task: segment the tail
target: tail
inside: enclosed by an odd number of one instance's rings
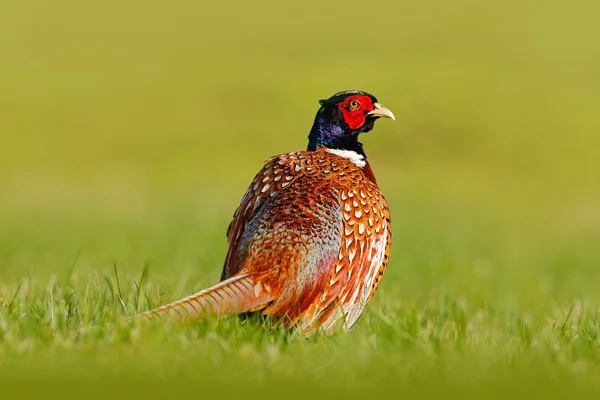
[[[181,319],[189,317],[193,318],[213,315],[218,317],[227,315],[252,311],[260,309],[267,305],[272,299],[271,295],[264,290],[254,274],[244,274],[232,277],[197,293],[177,301],[159,307],[138,315],[150,319],[154,317],[175,317]]]

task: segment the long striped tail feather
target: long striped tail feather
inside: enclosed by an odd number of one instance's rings
[[[264,307],[273,299],[265,290],[257,290],[258,283],[256,275],[250,274],[242,274],[234,276],[206,289],[184,298],[161,306],[155,309],[145,312],[133,318],[144,317],[150,319],[157,317],[174,317],[178,319],[196,318],[208,316],[222,317],[228,315],[255,311]]]

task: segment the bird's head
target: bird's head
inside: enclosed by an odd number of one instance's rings
[[[395,120],[393,113],[388,109],[379,104],[374,96],[368,93],[360,91],[344,91],[335,94],[328,99],[319,101],[321,106],[317,113],[313,126],[309,135],[309,141],[308,150],[315,150],[317,146],[324,146],[331,149],[348,150],[364,155],[361,144],[358,140],[359,134],[373,129],[375,121],[380,118],[388,118]]]

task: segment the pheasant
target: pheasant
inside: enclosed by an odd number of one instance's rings
[[[220,316],[257,311],[281,321],[288,327],[296,327],[307,335],[319,330],[350,329],[356,322],[379,285],[388,260],[391,236],[391,226],[388,206],[379,188],[362,146],[358,140],[359,134],[372,130],[377,118],[395,119],[392,112],[378,103],[373,95],[360,91],[342,91],[325,100],[321,100],[309,137],[307,151],[281,154],[270,158],[251,182],[227,230],[228,246],[220,283],[190,296],[141,314],[149,318],[166,315],[182,318],[210,315]]]

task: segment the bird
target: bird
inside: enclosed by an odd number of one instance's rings
[[[279,154],[268,159],[247,188],[227,230],[228,246],[220,282],[197,293],[141,314],[149,319],[168,316],[184,319],[211,316],[219,317],[256,312],[279,321],[287,328],[300,330],[305,335],[349,329],[353,327],[378,288],[389,258],[391,238],[390,212],[358,136],[372,130],[376,121],[381,118],[395,119],[394,114],[379,103],[375,96],[363,91],[346,90],[321,101],[308,137],[308,145],[305,151]]]

